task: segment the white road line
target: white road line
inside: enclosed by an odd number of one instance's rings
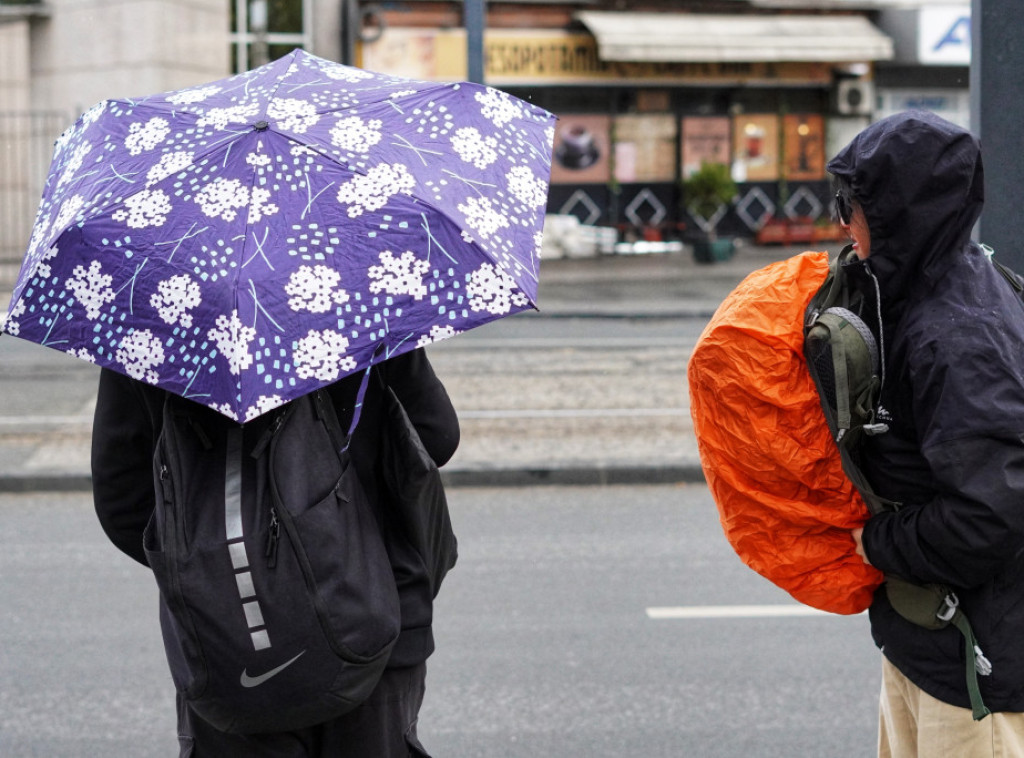
[[[462,410],[458,412],[459,417],[465,419],[543,418],[599,418],[622,417],[666,417],[685,416],[689,414],[688,409],[678,408],[621,408],[599,409],[494,409]]]
[[[548,349],[561,350],[577,348],[584,349],[598,349],[609,348],[633,350],[644,348],[691,348],[696,338],[676,337],[582,337],[558,336],[556,337],[511,337],[498,339],[469,337],[445,340],[430,345],[429,351],[482,350],[533,349]]]
[[[816,616],[845,617],[839,614],[833,614],[803,605],[734,605],[732,606],[703,606],[651,607],[646,609],[647,616],[655,620],[678,619],[762,618]]]

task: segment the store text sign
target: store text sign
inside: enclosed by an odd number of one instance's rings
[[[948,65],[969,65],[971,60],[971,14],[969,5],[954,5],[919,9],[918,36],[918,61],[923,64]]]
[[[697,63],[685,62],[621,62],[600,60],[597,41],[590,34],[523,30],[489,30],[484,37],[485,81],[496,86],[511,85],[577,84],[612,82],[625,83],[684,83],[715,86],[763,83],[826,84],[831,81],[830,66],[824,63],[720,62]],[[361,64],[364,68],[432,80],[457,80],[465,78],[466,43],[464,29],[438,30],[390,27],[378,41],[362,44]]]

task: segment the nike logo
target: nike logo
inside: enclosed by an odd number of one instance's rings
[[[240,683],[242,687],[249,688],[256,687],[264,683],[278,674],[287,668],[307,651],[304,650],[291,659],[280,665],[262,674],[255,676],[249,676],[244,668],[240,678]]]

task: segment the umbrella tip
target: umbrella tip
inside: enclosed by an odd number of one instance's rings
[[[253,127],[255,131],[264,131],[268,129],[269,125],[267,121],[263,120],[256,123]]]

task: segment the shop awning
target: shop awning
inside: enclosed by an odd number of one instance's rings
[[[893,41],[862,16],[760,15],[719,15],[582,11],[575,14],[597,39],[600,59],[606,61],[657,62],[837,62],[887,60],[893,57]]]

